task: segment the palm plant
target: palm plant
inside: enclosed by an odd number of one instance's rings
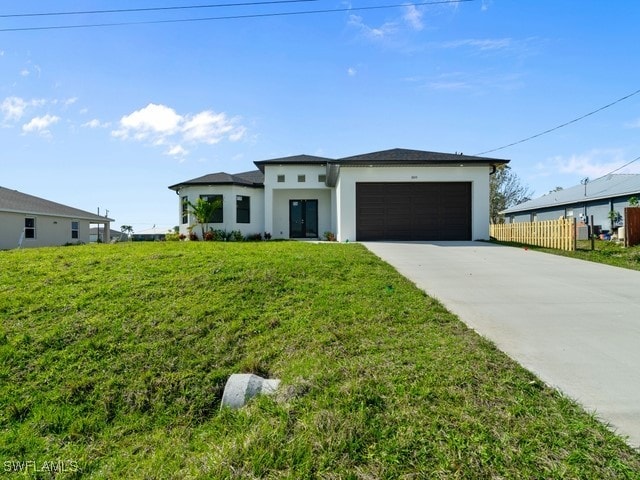
[[[211,222],[214,214],[218,209],[222,208],[222,201],[219,199],[211,200],[206,200],[200,196],[195,204],[186,199],[186,202],[189,208],[189,213],[195,217],[197,223],[201,226],[202,237],[204,240],[205,232],[205,225]]]

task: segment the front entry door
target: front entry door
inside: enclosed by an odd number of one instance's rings
[[[290,238],[318,238],[318,200],[290,200]]]

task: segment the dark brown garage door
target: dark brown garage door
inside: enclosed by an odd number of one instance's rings
[[[471,182],[428,182],[424,183],[356,183],[356,240],[471,240]]]

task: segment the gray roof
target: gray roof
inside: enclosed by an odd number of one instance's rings
[[[110,218],[104,217],[85,211],[54,202],[6,188],[0,186],[0,211],[17,213],[35,215],[37,214],[72,218],[86,220],[97,223],[109,222],[114,220]]]
[[[465,155],[461,153],[445,153],[395,148],[397,149],[393,149],[346,157],[338,159],[336,163],[343,165],[361,165],[415,164],[487,164],[496,165],[509,163],[509,160]]]
[[[181,187],[189,185],[238,185],[252,187],[263,187],[264,175],[260,170],[254,170],[235,174],[230,174],[223,172],[209,174],[179,183],[168,187],[170,189],[177,190]]]
[[[329,164],[336,165],[423,165],[427,164],[436,165],[462,165],[466,164],[487,165],[497,165],[509,163],[511,160],[472,156],[455,153],[454,154],[404,149],[393,149],[337,159],[303,154],[264,160],[254,162],[259,170],[235,174],[230,174],[222,172],[207,175],[173,185],[167,188],[178,191],[180,187],[190,185],[242,185],[254,187],[262,187],[264,180],[264,171],[265,165],[325,165]]]
[[[586,201],[591,201],[625,196],[636,195],[640,196],[640,174],[612,174],[587,182],[585,196],[585,186],[582,184],[558,191],[551,192],[538,198],[523,203],[505,210],[500,213],[513,213],[563,205],[582,203]]]
[[[328,158],[302,154],[303,155],[299,155],[277,158],[259,161],[254,162],[257,167],[262,171],[264,171],[264,164],[316,164],[323,165],[336,160]]]

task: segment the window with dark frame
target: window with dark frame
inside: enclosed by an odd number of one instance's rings
[[[318,182],[323,183],[327,182],[326,181],[326,174],[319,174],[318,177]]]
[[[181,208],[182,220],[182,224],[187,224],[188,222],[188,196],[183,196],[182,199]]]
[[[25,238],[31,239],[35,239],[36,237],[36,223],[35,218],[31,217],[26,217],[25,220],[24,228],[24,232]]]
[[[215,194],[213,195],[202,195],[199,197],[209,202],[214,202],[219,199],[220,203],[220,208],[217,208],[213,213],[213,214],[207,223],[223,223],[223,195],[219,194]]]
[[[281,174],[277,175],[277,182],[280,183],[284,183],[285,181],[285,176],[284,174]]]
[[[299,183],[303,183],[306,182],[306,176],[303,174],[299,175],[298,176],[298,181]]]
[[[250,197],[238,195],[236,198],[236,223],[250,223]]]
[[[71,224],[71,238],[74,239],[78,239],[79,237],[79,222],[77,221],[72,221]]]

